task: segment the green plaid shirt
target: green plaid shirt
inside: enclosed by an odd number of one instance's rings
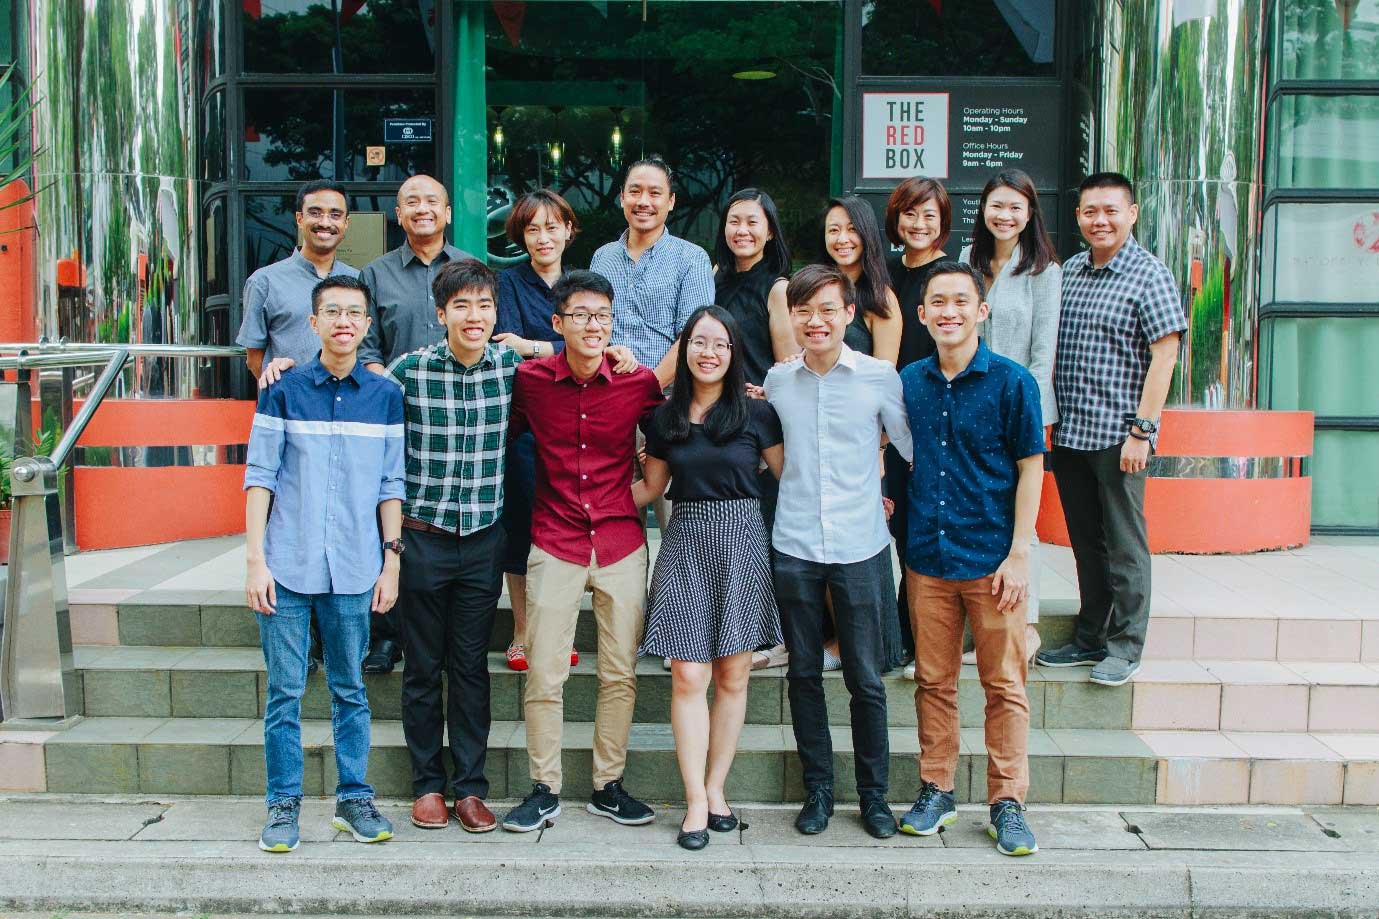
[[[510,348],[489,343],[482,358],[470,368],[454,359],[446,341],[399,357],[387,370],[403,388],[406,432],[406,495],[403,514],[463,536],[497,523],[502,510],[506,444],[515,369],[522,359]]]

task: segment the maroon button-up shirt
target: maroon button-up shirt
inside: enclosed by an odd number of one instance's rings
[[[636,428],[664,399],[654,373],[643,366],[631,374],[615,375],[606,356],[595,376],[585,382],[576,379],[563,353],[520,363],[517,368],[510,423],[513,436],[529,429],[534,433],[536,452],[536,484],[532,523],[532,543],[557,558],[587,567],[594,557],[600,566],[608,566],[628,556],[645,543],[644,527],[631,493]]]

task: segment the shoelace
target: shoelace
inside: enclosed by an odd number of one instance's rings
[[[936,783],[925,783],[922,788],[920,795],[916,803],[916,807],[922,810],[928,807],[941,792]]]
[[[808,791],[807,804],[812,805],[820,804],[827,797],[831,797],[831,794],[821,789],[812,789]]]
[[[381,814],[372,800],[365,800],[357,803],[358,816],[376,820],[381,818]]]
[[[1028,830],[1023,814],[1023,807],[1017,804],[1006,804],[998,813],[997,820],[1007,828],[1014,831],[1023,832]]]
[[[541,787],[534,786],[532,790],[524,799],[524,804],[535,801],[545,795],[550,794],[550,791],[543,791]]]
[[[616,805],[620,807],[625,802],[632,800],[631,796],[625,789],[620,782],[613,782],[605,786],[605,791],[611,794]]]
[[[296,802],[280,802],[270,807],[269,826],[277,826],[290,825],[295,819],[298,809]]]

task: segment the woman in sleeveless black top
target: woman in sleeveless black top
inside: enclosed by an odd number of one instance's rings
[[[774,363],[798,352],[789,318],[785,295],[790,265],[790,256],[782,234],[776,206],[768,194],[760,189],[748,188],[736,192],[730,199],[721,219],[714,250],[716,302],[737,320],[741,336],[739,345],[747,382],[759,386],[763,384],[766,373]]]

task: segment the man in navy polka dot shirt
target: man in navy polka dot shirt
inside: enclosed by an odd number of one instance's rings
[[[906,367],[900,377],[914,444],[914,467],[910,484],[906,582],[916,650],[916,704],[919,725],[921,793],[899,828],[910,835],[931,835],[957,819],[954,791],[959,752],[958,682],[965,620],[970,623],[986,702],[985,732],[990,832],[1003,855],[1027,855],[1038,848],[1023,817],[1023,802],[1028,786],[1029,707],[1026,695],[1025,607],[1030,577],[1029,547],[1039,504],[1045,447],[1038,385],[1026,368],[987,349],[977,330],[988,314],[983,277],[968,265],[946,261],[931,270],[920,306],[920,317],[936,342],[938,353]]]

